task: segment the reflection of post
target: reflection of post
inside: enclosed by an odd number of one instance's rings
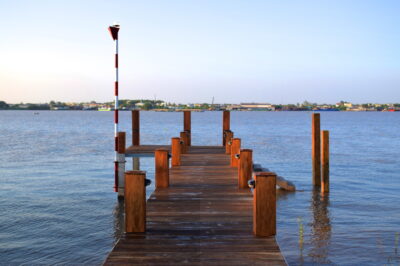
[[[308,254],[310,258],[312,258],[314,263],[321,264],[330,264],[331,262],[327,259],[329,250],[329,244],[331,236],[331,229],[329,213],[328,206],[329,208],[329,194],[321,195],[318,188],[312,191],[311,207],[313,214],[313,221],[311,225],[311,244],[312,246],[309,254]]]

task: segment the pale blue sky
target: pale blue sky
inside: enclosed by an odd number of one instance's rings
[[[213,95],[217,103],[249,102],[294,103],[307,101],[334,103],[341,100],[356,102],[400,102],[400,1],[338,0],[297,1],[293,0],[261,1],[176,0],[164,1],[11,1],[0,0],[0,99],[8,102],[83,101],[113,101],[114,61],[114,44],[106,28],[115,21],[120,22],[120,98],[155,98],[175,102],[211,102]]]

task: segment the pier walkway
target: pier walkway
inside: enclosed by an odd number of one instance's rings
[[[230,156],[225,153],[225,146],[190,146],[187,153],[181,155],[181,165],[170,168],[169,173],[169,188],[157,188],[152,194],[146,204],[146,233],[126,233],[118,242],[106,260],[104,265],[122,264],[155,265],[287,265],[274,236],[266,237],[257,237],[253,235],[253,196],[250,189],[238,189],[238,169],[230,166]]]

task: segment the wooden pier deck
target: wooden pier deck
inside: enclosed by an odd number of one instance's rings
[[[168,188],[156,189],[152,194],[147,202],[146,211],[147,216],[146,233],[127,233],[121,238],[105,261],[105,265],[124,264],[153,265],[286,265],[285,260],[274,237],[255,237],[252,232],[253,218],[253,197],[250,189],[238,190],[237,179],[237,168],[230,167],[230,156],[225,154],[225,148],[221,146],[215,146],[203,147],[190,147],[187,154],[182,154],[181,166],[170,168],[170,184]]]

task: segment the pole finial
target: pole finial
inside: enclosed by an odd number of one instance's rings
[[[118,32],[120,27],[119,23],[114,23],[113,25],[108,27],[108,29],[114,41],[117,40],[118,40]]]

